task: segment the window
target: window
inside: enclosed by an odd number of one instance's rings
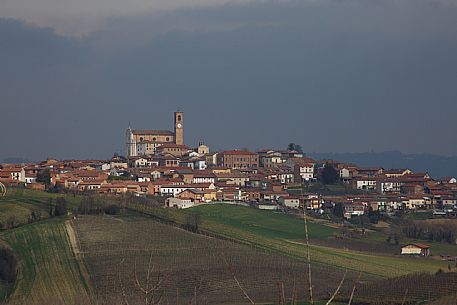
[[[140,141],[143,141],[145,139],[142,137],[140,137]]]
[[[151,140],[156,141],[157,140],[156,137],[152,137],[154,138]]]
[[[178,121],[181,121],[181,115],[178,115]]]
[[[166,139],[167,143],[169,141],[169,137],[167,137]]]

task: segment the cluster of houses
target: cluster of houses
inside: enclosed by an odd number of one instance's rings
[[[298,209],[305,205],[310,209],[322,212],[338,203],[342,204],[346,218],[367,213],[370,208],[384,213],[394,213],[399,210],[415,210],[438,209],[447,216],[455,214],[457,203],[457,182],[455,178],[433,179],[426,173],[415,173],[407,169],[386,170],[382,168],[366,168],[330,160],[314,160],[297,151],[264,150],[255,152],[244,150],[231,150],[216,152],[210,152],[208,147],[201,142],[197,148],[190,148],[183,144],[167,143],[156,148],[153,154],[147,154],[130,157],[116,156],[109,160],[59,160],[49,159],[43,162],[26,164],[0,164],[0,182],[12,185],[19,184],[31,188],[44,190],[46,187],[111,195],[130,193],[140,196],[161,196],[166,198],[165,205],[171,207],[185,208],[199,204],[220,201],[229,201],[250,204],[265,209],[274,209],[283,208]],[[352,194],[336,195],[326,195],[296,191],[302,189],[303,185],[311,185],[319,180],[323,169],[327,166],[333,167],[339,175],[339,183],[351,186],[353,190]],[[47,184],[36,180],[40,172],[47,170],[50,174],[50,180]]]

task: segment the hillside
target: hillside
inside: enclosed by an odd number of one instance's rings
[[[154,217],[169,219],[177,223],[185,224],[187,214],[194,213],[201,215],[201,229],[217,236],[231,239],[281,253],[298,258],[303,258],[305,249],[304,244],[303,220],[286,215],[244,207],[224,204],[216,204],[197,207],[183,211],[173,210],[166,210],[137,205],[131,207]],[[425,258],[419,260],[412,258],[343,249],[333,248],[313,244],[311,248],[311,257],[313,261],[335,267],[358,271],[381,277],[392,277],[399,276],[414,272],[426,272],[433,273],[442,268],[447,268],[447,263],[438,260]],[[309,223],[310,238],[324,238],[330,236],[336,229],[317,223]]]
[[[122,297],[121,293],[124,288],[129,303],[137,304],[145,296],[135,286],[134,280],[138,278],[141,285],[145,286],[149,262],[151,267],[153,282],[163,281],[155,292],[156,297],[163,293],[164,303],[177,304],[177,297],[181,304],[197,303],[210,304],[246,304],[246,299],[242,290],[236,285],[236,280],[256,303],[275,302],[278,297],[278,285],[284,285],[284,294],[290,299],[294,294],[297,299],[305,299],[306,269],[304,261],[269,251],[265,251],[244,245],[196,234],[143,217],[132,216],[110,217],[82,216],[73,222],[83,256],[90,274],[90,280],[99,301],[110,304],[118,304]],[[338,284],[344,271],[317,263],[314,267],[315,295],[320,298],[326,297]],[[357,276],[355,272],[349,272],[344,290],[347,291]],[[364,276],[364,280],[372,280],[372,277]]]
[[[0,238],[8,243],[19,257],[19,272],[14,291],[9,300],[8,304],[17,305],[21,304],[28,305],[40,305],[44,304],[63,305],[89,304],[90,298],[89,289],[82,275],[79,264],[72,251],[63,219],[51,219],[0,233]]]

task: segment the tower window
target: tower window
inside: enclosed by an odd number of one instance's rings
[[[181,115],[178,115],[178,121],[181,121]]]

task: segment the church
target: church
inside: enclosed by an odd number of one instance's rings
[[[154,154],[157,148],[165,144],[170,144],[183,145],[183,112],[174,112],[174,131],[164,130],[133,130],[129,127],[126,133],[127,142],[126,140],[127,157],[134,157],[144,155],[150,155]]]

